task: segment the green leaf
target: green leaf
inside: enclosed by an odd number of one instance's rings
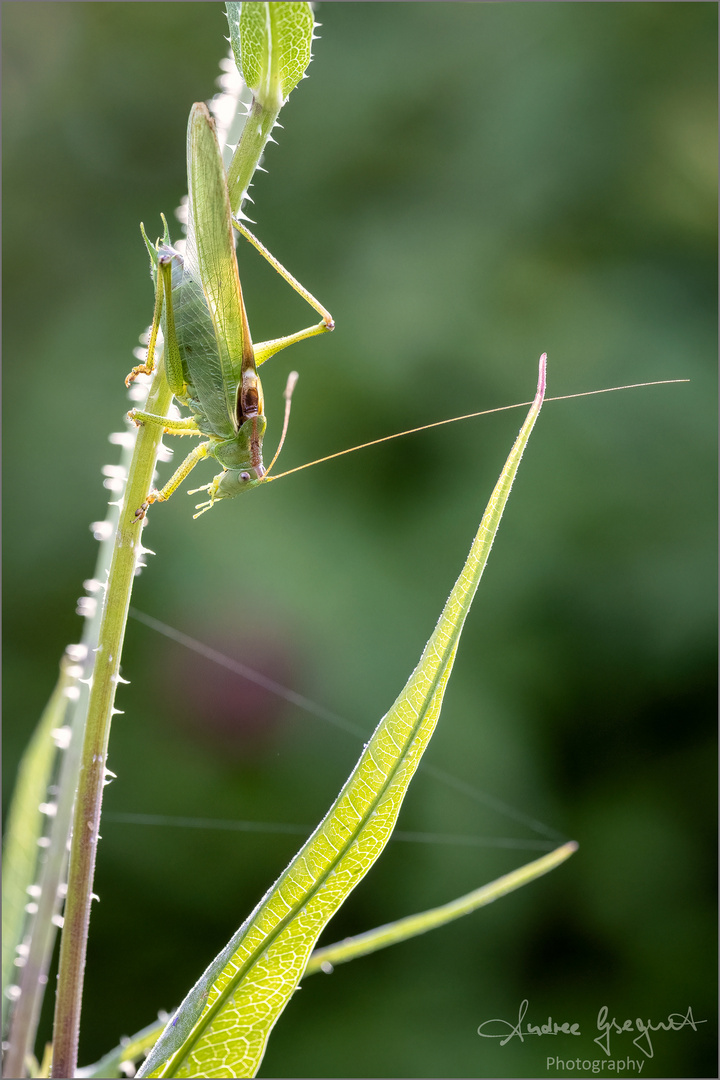
[[[338,965],[423,934],[457,919],[493,902],[556,868],[576,851],[578,846],[576,842],[569,841],[551,852],[467,894],[440,906],[406,917],[318,949],[312,953],[304,974],[305,978],[319,971],[327,971]]]
[[[301,2],[271,3],[247,3],[227,2],[226,9],[231,41],[236,63],[253,95],[253,101],[228,171],[227,184],[232,213],[239,214],[251,180],[281,109],[291,91],[303,77],[310,60],[313,35],[313,18],[310,4]]]
[[[374,863],[392,834],[406,790],[435,728],[463,625],[481,578],[520,460],[543,401],[545,389],[545,359],[543,354],[536,397],[494,489],[465,564],[418,665],[387,715],[383,718],[329,812],[295,858],[186,997],[137,1075],[143,1077],[254,1077],[263,1057],[268,1036],[304,973],[313,945],[326,924]]]
[[[69,661],[64,657],[58,681],[20,763],[17,779],[9,811],[3,849],[2,910],[2,980],[3,986],[2,1021],[5,1032],[9,999],[6,994],[7,988],[16,981],[17,970],[14,966],[17,946],[22,942],[27,915],[25,910],[30,898],[27,890],[37,883],[38,871],[39,840],[44,832],[45,820],[38,808],[48,798],[48,790],[57,756],[57,747],[52,737],[53,730],[63,727],[69,703],[66,691],[73,679],[67,672]]]
[[[105,1055],[95,1064],[78,1069],[75,1074],[78,1080],[92,1080],[92,1078],[102,1078],[102,1080],[112,1080],[128,1074],[121,1068],[127,1063],[133,1063],[153,1046],[165,1025],[165,1019],[155,1021],[129,1038],[123,1039],[122,1043]]]
[[[303,978],[330,970],[335,966],[401,942],[444,925],[489,904],[558,867],[576,851],[578,845],[572,840],[551,852],[488,884],[444,905],[404,918],[314,951],[310,956]],[[95,1078],[120,1077],[122,1063],[134,1063],[156,1040],[161,1033],[165,1023],[156,1021],[112,1050],[96,1063],[78,1070],[75,1076],[89,1080]]]
[[[310,4],[302,2],[262,3],[258,2],[226,3],[232,46],[237,65],[247,85],[261,106],[277,112],[303,76],[311,59],[311,44],[313,36],[313,17]]]

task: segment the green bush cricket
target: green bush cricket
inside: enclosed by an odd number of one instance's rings
[[[219,499],[234,497],[269,478],[262,459],[262,445],[266,424],[258,366],[285,346],[334,328],[331,314],[289,274],[245,227],[233,219],[226,186],[226,177],[212,119],[205,104],[194,104],[188,124],[188,216],[187,241],[184,256],[172,247],[165,218],[163,238],[152,245],[141,226],[155,275],[156,299],[146,362],[133,369],[126,379],[127,385],[140,373],[152,373],[158,332],[161,326],[165,342],[164,371],[174,397],[191,411],[191,417],[173,419],[134,409],[128,415],[134,422],[160,424],[168,434],[206,436],[185,459],[160,491],[153,491],[136,513],[142,519],[150,503],[168,499],[200,460],[213,456],[224,469],[207,485],[195,491],[208,491],[209,499],[195,508],[203,514]],[[253,346],[241,290],[234,245],[233,227],[243,234],[322,317],[321,322],[296,333]],[[290,399],[298,375],[291,373],[286,390],[285,422],[279,450],[287,429]]]
[[[168,384],[176,399],[193,413],[190,417],[174,419],[133,408],[128,415],[136,423],[160,424],[167,434],[205,436],[159,491],[153,490],[135,513],[140,521],[152,502],[168,500],[199,461],[212,456],[223,468],[209,484],[189,492],[208,491],[209,499],[196,507],[198,517],[221,499],[232,498],[261,484],[344,454],[432,427],[501,410],[489,409],[424,425],[355,446],[271,477],[270,472],[282,447],[288,425],[290,400],[298,374],[291,372],[285,392],[285,420],[277,452],[267,471],[262,461],[262,445],[266,424],[258,366],[284,347],[335,328],[330,314],[231,213],[224,168],[212,120],[205,104],[193,105],[188,126],[188,224],[185,254],[172,247],[165,218],[163,238],[152,245],[142,229],[154,272],[156,297],[146,363],[135,367],[125,380],[128,385],[139,373],[150,374],[154,369],[155,347],[161,325],[165,342],[164,365]],[[323,317],[319,323],[290,335],[253,346],[241,291],[232,228],[247,238],[299,294]]]

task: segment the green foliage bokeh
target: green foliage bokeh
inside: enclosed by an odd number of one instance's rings
[[[707,1025],[658,1039],[644,1076],[708,1076],[714,1067],[714,529],[716,157],[716,5],[650,2],[621,4],[325,3],[310,77],[294,92],[252,192],[258,236],[335,315],[336,333],[280,354],[262,369],[273,448],[288,370],[300,371],[284,468],[425,421],[532,398],[538,354],[549,351],[550,395],[675,376],[692,383],[547,405],[536,429],[463,641],[429,762],[580,842],[580,853],[551,877],[445,930],[308,981],[274,1031],[263,1076],[537,1076],[548,1054],[581,1051],[479,1040],[476,1026],[491,1016],[512,1017],[525,997],[537,1019],[579,1020],[592,1035],[598,1008],[659,1019],[690,1007]],[[185,192],[184,132],[191,103],[210,96],[227,32],[221,3],[4,3],[5,794],[21,751],[51,690],[63,646],[81,636],[73,604],[96,558],[88,523],[105,515],[99,468],[118,459],[106,440],[127,407],[122,381],[153,302],[139,220],[154,234]],[[136,584],[135,606],[306,694],[370,732],[419,658],[522,417],[519,411],[439,429],[309,470],[191,520],[194,500],[181,493],[153,511],[145,542],[158,554]],[[118,778],[106,792],[106,811],[314,825],[356,760],[360,744],[131,622],[109,763]],[[80,1058],[86,1063],[178,1001],[299,846],[296,836],[124,824],[109,817],[101,832]],[[511,848],[395,842],[331,927],[327,941],[452,898],[533,856]],[[419,774],[400,818],[404,831],[536,840],[528,828]],[[240,270],[254,339],[277,337],[314,319],[250,247],[239,248]]]

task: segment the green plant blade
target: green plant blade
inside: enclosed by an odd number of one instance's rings
[[[94,1078],[101,1080],[114,1080],[126,1074],[122,1067],[126,1063],[133,1063],[153,1046],[165,1025],[166,1020],[157,1020],[129,1038],[123,1039],[122,1043],[106,1054],[98,1061],[92,1065],[77,1069],[76,1074],[77,1080],[90,1080]]]
[[[186,997],[137,1075],[144,1077],[254,1077],[260,1064],[269,1034],[302,977],[311,952],[322,929],[377,859],[392,833],[407,788],[436,725],[462,628],[484,569],[527,441],[540,411],[545,391],[545,358],[543,354],[536,397],[494,489],[465,564],[419,662],[398,699],[376,729],[352,773],[325,818],[273,886]]]
[[[310,4],[303,2],[246,2],[242,3],[230,2],[226,4],[232,49],[238,68],[257,101],[265,108],[278,111],[291,92],[302,78],[310,61],[313,26],[313,17]]]
[[[269,140],[281,109],[290,93],[303,77],[310,61],[314,24],[310,4],[303,2],[262,3],[258,2],[227,2],[226,9],[231,43],[236,64],[253,96],[252,105],[228,170],[227,185],[232,212],[239,213],[260,156]]]
[[[558,867],[577,850],[577,844],[571,840],[548,854],[505,875],[488,884],[444,905],[396,921],[314,951],[310,956],[303,978],[322,971],[327,972],[340,963],[344,963],[435,929],[489,904]],[[96,1063],[78,1070],[77,1077],[87,1080],[95,1078],[120,1077],[122,1063],[134,1063],[157,1039],[164,1027],[164,1020],[150,1025],[112,1050]]]
[[[316,950],[312,953],[303,977],[321,971],[330,971],[333,967],[428,932],[485,906],[548,873],[566,861],[577,849],[577,842],[569,841],[551,852],[487,884],[443,905],[403,918]]]
[[[38,807],[46,801],[58,751],[51,732],[63,726],[70,701],[65,692],[74,678],[68,674],[68,660],[63,658],[58,681],[38,723],[36,729],[20,763],[17,781],[10,806],[3,847],[2,912],[2,1024],[5,1033],[8,1009],[11,1000],[7,995],[8,988],[15,982],[17,947],[22,943],[27,916],[26,907],[30,899],[27,890],[37,883],[39,850],[38,843],[44,832],[45,820]]]

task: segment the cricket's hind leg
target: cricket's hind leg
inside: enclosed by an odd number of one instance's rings
[[[258,344],[254,348],[256,365],[258,366],[281,349],[300,341],[334,329],[335,323],[329,311],[296,279],[242,223],[233,218],[233,225],[263,256],[300,296],[323,317],[320,323],[290,335]]]

